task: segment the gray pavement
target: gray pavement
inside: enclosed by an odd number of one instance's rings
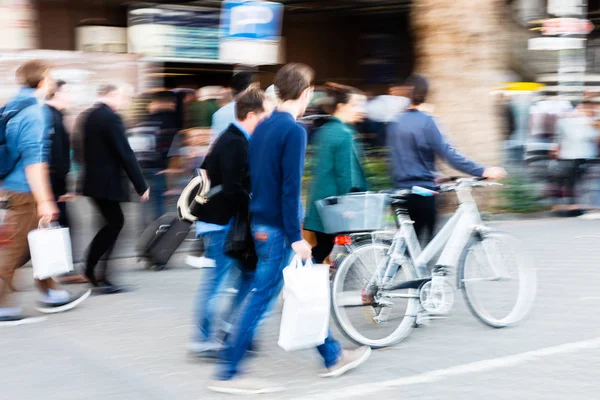
[[[360,369],[336,380],[326,380],[315,377],[320,365],[316,351],[287,353],[276,346],[281,304],[262,327],[260,356],[247,361],[248,371],[286,386],[287,392],[259,398],[266,399],[342,399],[386,398],[447,399],[598,399],[597,372],[600,358],[600,295],[598,291],[600,250],[600,222],[576,220],[532,220],[493,224],[519,237],[535,258],[539,276],[538,298],[531,315],[522,325],[508,329],[496,330],[483,326],[469,314],[460,295],[452,318],[415,330],[409,338],[396,347],[374,351],[370,361]],[[204,271],[185,267],[182,255],[177,255],[167,270],[159,272],[142,271],[133,259],[116,261],[123,270],[122,280],[138,286],[135,292],[105,297],[91,297],[79,308],[69,313],[53,316],[43,323],[0,329],[0,399],[21,400],[106,400],[180,400],[229,398],[209,392],[204,388],[214,369],[213,365],[190,360],[185,353],[191,330],[193,298]],[[26,291],[18,299],[30,307],[36,297],[30,281],[31,269],[19,271],[19,287]],[[334,327],[334,335],[344,339]]]

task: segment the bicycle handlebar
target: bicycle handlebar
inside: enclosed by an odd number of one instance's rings
[[[439,185],[439,190],[435,191],[417,186],[415,186],[411,189],[387,190],[380,191],[379,193],[386,194],[393,196],[406,196],[411,194],[415,194],[425,196],[437,195],[440,193],[455,191],[460,187],[474,187],[497,186],[495,185],[501,186],[502,184],[494,182],[488,181],[488,179],[484,177],[446,177],[435,182]],[[444,182],[454,182],[451,184],[444,184]]]

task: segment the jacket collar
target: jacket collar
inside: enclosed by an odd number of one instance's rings
[[[21,87],[19,91],[17,96],[22,98],[27,97],[36,97],[36,89],[27,87]]]
[[[234,124],[233,123],[229,125],[228,131],[230,132],[237,135],[242,137],[247,140],[248,140],[247,136]]]
[[[45,105],[47,106],[50,111],[58,115],[63,116],[63,111],[62,111],[51,105],[46,103]]]

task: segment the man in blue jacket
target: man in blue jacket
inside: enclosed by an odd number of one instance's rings
[[[388,125],[387,138],[387,145],[390,151],[390,167],[393,184],[398,189],[411,189],[414,185],[435,191],[437,185],[435,181],[437,176],[436,158],[440,158],[457,170],[473,176],[484,177],[492,180],[505,178],[506,174],[504,168],[494,167],[486,167],[467,158],[455,150],[441,132],[436,121],[431,115],[420,111],[421,105],[425,103],[429,90],[429,85],[426,78],[418,74],[409,78],[405,85],[410,90],[411,104],[407,111],[399,115]],[[422,231],[426,230],[428,241],[433,235],[437,215],[435,197],[424,197],[415,194],[410,197],[407,205],[409,216],[414,222],[414,229],[421,240]]]
[[[253,394],[272,392],[280,389],[267,382],[239,377],[239,365],[252,341],[257,327],[264,316],[272,306],[283,285],[283,270],[288,264],[294,251],[305,261],[312,256],[312,247],[302,239],[301,226],[304,216],[301,200],[301,190],[307,140],[306,130],[295,120],[303,115],[312,98],[314,71],[304,64],[287,64],[276,74],[275,84],[281,103],[271,116],[257,127],[250,141],[249,152],[249,165],[252,196],[250,206],[252,218],[251,227],[254,239],[258,261],[253,291],[234,329],[233,340],[227,345],[217,377],[208,387],[212,390],[224,393]],[[330,335],[318,349],[324,360],[326,370],[322,372],[321,377],[337,377],[357,367],[368,359],[371,349],[365,346],[355,350],[343,350],[340,343]]]
[[[15,270],[30,259],[27,234],[38,227],[38,223],[48,224],[58,218],[59,212],[51,188],[47,163],[49,146],[47,125],[39,99],[43,99],[47,93],[49,67],[39,61],[30,61],[21,66],[17,72],[17,76],[22,86],[18,94],[6,104],[3,119],[12,111],[21,109],[7,121],[5,133],[6,144],[8,151],[8,158],[14,162],[11,171],[5,176],[0,188],[0,197],[6,198],[8,210],[15,222],[15,229],[7,246],[3,248],[0,266],[0,325],[17,325],[26,321],[21,309],[7,306],[7,293],[14,288],[12,284]],[[53,313],[72,309],[89,296],[90,290],[74,297],[64,290],[57,290],[52,279],[36,280],[36,285],[42,295],[37,308],[40,312]]]

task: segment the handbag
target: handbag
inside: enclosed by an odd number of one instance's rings
[[[40,222],[37,229],[28,233],[28,240],[33,268],[33,274],[35,279],[45,279],[58,276],[73,271],[73,266],[71,242],[69,232],[69,228],[65,228],[53,224],[44,228]]]
[[[203,206],[210,201],[213,197],[222,192],[222,186],[211,187],[210,180],[205,169],[196,169],[193,177],[183,190],[177,202],[177,212],[178,216],[181,221],[186,221],[190,223],[197,221]]]
[[[227,233],[224,245],[224,250],[225,254],[239,261],[245,270],[255,270],[258,259],[255,249],[254,241],[252,235],[250,225],[250,214],[246,208],[237,212]]]
[[[292,351],[310,348],[323,344],[327,337],[329,328],[330,302],[329,265],[315,264],[308,260],[304,266],[297,254],[283,271],[284,281],[284,287],[283,291],[284,303],[281,320],[278,345],[287,351]]]

